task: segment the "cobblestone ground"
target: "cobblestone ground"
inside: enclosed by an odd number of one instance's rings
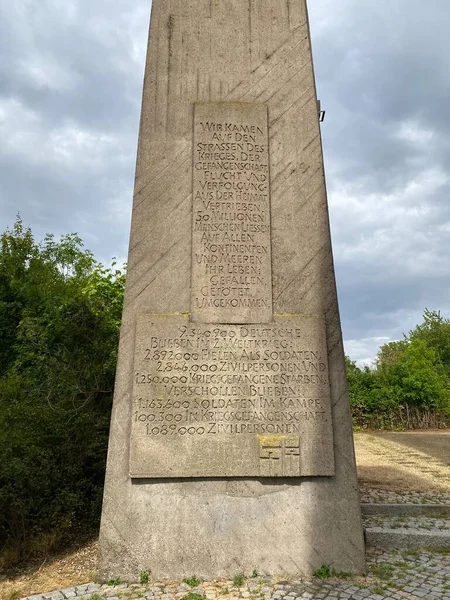
[[[396,551],[390,552],[372,549],[367,554],[368,572],[367,577],[356,577],[341,573],[336,573],[328,567],[322,567],[315,577],[301,580],[283,581],[261,577],[254,573],[252,577],[245,579],[237,576],[234,581],[226,581],[198,582],[193,580],[188,583],[173,582],[167,583],[149,581],[147,584],[122,584],[115,580],[103,585],[92,583],[56,592],[31,596],[28,600],[137,600],[141,598],[145,600],[233,600],[243,599],[264,600],[294,600],[298,599],[323,600],[416,600],[422,598],[426,600],[450,600],[450,552],[416,551]],[[144,580],[147,574],[142,574]]]
[[[374,528],[408,530],[412,530],[420,532],[433,531],[437,531],[448,532],[450,535],[450,519],[446,518],[418,517],[404,517],[400,516],[396,517],[376,516],[368,516],[364,518],[365,528]]]
[[[252,577],[235,576],[234,581],[196,581],[194,577],[184,582],[153,582],[149,574],[141,573],[142,584],[123,584],[119,581],[111,581],[103,585],[91,583],[51,593],[31,596],[26,600],[136,600],[141,598],[145,600],[295,600],[299,599],[320,600],[415,600],[423,598],[427,600],[450,600],[450,548],[443,550],[399,550],[389,551],[370,547],[366,553],[368,572],[366,577],[357,577],[333,571],[332,567],[324,565],[312,578],[286,581],[262,577],[255,572]],[[450,531],[450,520],[444,513],[442,517],[412,516],[394,517],[371,515],[365,517],[365,527],[381,529],[387,531],[394,529],[423,532],[434,531]],[[421,493],[413,492],[401,493],[363,488],[361,494],[363,503],[375,503],[398,504],[402,503],[450,505],[450,493]]]
[[[437,492],[397,492],[363,487],[361,490],[361,503],[375,503],[398,504],[410,503],[417,504],[437,504],[450,505],[450,493],[444,492],[435,493]]]

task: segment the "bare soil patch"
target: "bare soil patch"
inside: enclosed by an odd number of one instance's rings
[[[428,431],[426,432],[367,432],[355,434],[355,447],[359,482],[364,486],[394,491],[439,492],[450,492],[450,431]]]
[[[430,457],[435,458],[450,466],[450,431],[410,431],[408,432],[376,432],[375,435],[382,438],[428,454]]]
[[[31,595],[70,587],[95,580],[97,568],[97,541],[92,541],[81,548],[70,552],[50,557],[44,560],[0,574],[0,600],[15,600]]]

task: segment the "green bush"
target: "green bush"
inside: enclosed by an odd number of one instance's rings
[[[125,273],[114,267],[107,269],[95,261],[91,253],[83,248],[81,240],[74,234],[63,236],[58,243],[49,234],[40,245],[35,243],[31,231],[24,227],[19,217],[12,230],[4,231],[0,241],[0,547],[10,559],[52,550],[75,533],[95,531],[99,520],[111,405],[112,399]]]
[[[439,313],[426,310],[424,314],[424,323],[418,326],[403,340],[386,344],[381,347],[373,369],[366,367],[361,369],[346,356],[347,376],[354,423],[360,427],[377,428],[426,428],[447,427],[450,423],[450,321],[442,318]]]

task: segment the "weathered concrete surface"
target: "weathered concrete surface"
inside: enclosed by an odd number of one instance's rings
[[[100,577],[137,578],[141,570],[150,569],[154,577],[178,578],[195,573],[201,577],[233,576],[237,571],[283,574],[310,573],[324,563],[345,571],[364,571],[364,550],[342,342],[331,249],[321,145],[305,0],[223,0],[153,0],[151,31],[145,79],[126,290],[100,538]],[[192,205],[193,103],[197,101],[258,102],[268,106],[270,155],[273,305],[274,314],[317,314],[325,316],[334,439],[336,477],[262,480],[255,479],[131,480],[129,476],[130,433],[132,416],[132,389],[136,315],[141,313],[186,314],[190,311]]]

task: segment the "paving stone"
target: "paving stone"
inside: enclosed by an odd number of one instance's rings
[[[281,583],[275,579],[265,579],[261,582],[249,581],[239,589],[234,587],[230,581],[203,582],[194,589],[181,582],[166,584],[159,582],[153,582],[148,585],[136,584],[123,584],[112,586],[89,583],[58,591],[31,596],[26,600],[89,600],[93,594],[98,594],[103,600],[137,600],[141,597],[145,600],[178,600],[189,592],[198,593],[207,600],[279,600],[283,598],[290,600],[411,600],[423,598],[427,600],[450,600],[450,560],[450,556],[444,552],[423,551],[410,553],[372,548],[367,553],[368,572],[372,573],[375,566],[390,565],[392,569],[391,583],[378,579],[372,575],[365,578],[352,578],[340,580],[332,578],[323,580],[313,578]],[[382,594],[375,593],[377,585],[385,589]],[[230,591],[227,595],[221,592],[226,588]]]

